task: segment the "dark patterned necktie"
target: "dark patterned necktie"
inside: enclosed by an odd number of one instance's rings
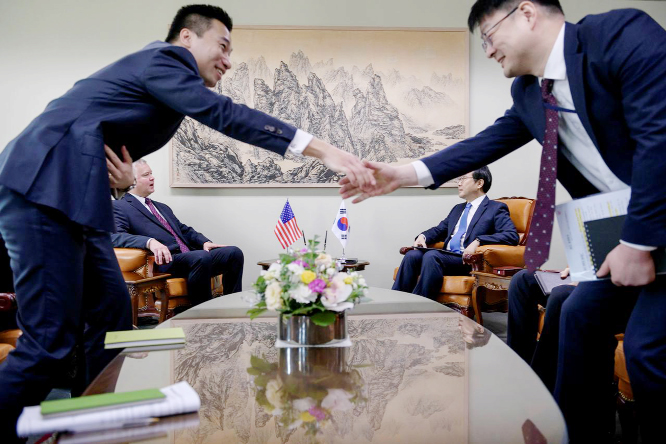
[[[153,203],[151,199],[147,198],[146,197],[145,201],[148,206],[153,214],[162,225],[170,232],[177,242],[182,253],[190,252],[190,250],[187,246],[176,234],[173,229],[170,225],[160,214],[157,210]]]
[[[536,206],[530,228],[526,251],[524,257],[528,270],[533,271],[545,263],[548,258],[554,220],[555,199],[557,168],[558,124],[558,111],[549,107],[545,107],[546,129],[544,136]],[[552,93],[553,79],[542,79],[541,90],[544,103],[556,108],[557,102]]]

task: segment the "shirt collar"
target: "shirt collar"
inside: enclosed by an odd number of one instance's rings
[[[485,199],[486,195],[483,195],[471,202],[472,208],[477,208],[482,202]]]
[[[146,198],[132,193],[129,193],[141,203],[144,205],[146,205],[145,199]]]
[[[566,67],[564,55],[564,33],[566,24],[563,24],[551,52],[546,64],[543,78],[555,80],[566,80],[567,78]]]

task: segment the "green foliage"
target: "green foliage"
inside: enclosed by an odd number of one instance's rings
[[[330,325],[334,323],[336,319],[336,313],[331,311],[325,311],[314,314],[311,317],[312,322],[319,326],[325,327]]]

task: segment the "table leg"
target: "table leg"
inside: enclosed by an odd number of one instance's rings
[[[479,301],[479,277],[477,276],[474,283],[473,287],[472,296],[472,303],[473,309],[477,319],[477,323],[480,325],[483,325],[483,322],[481,308],[481,301]]]

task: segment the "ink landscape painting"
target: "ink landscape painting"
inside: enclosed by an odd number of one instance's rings
[[[231,98],[234,102],[265,112],[363,159],[402,164],[427,156],[467,137],[469,116],[468,33],[465,29],[402,29],[294,28],[238,27],[233,32],[232,67],[213,90]],[[171,142],[171,185],[178,187],[207,187],[336,186],[340,176],[312,158],[289,154],[282,156],[232,139],[187,117]]]

